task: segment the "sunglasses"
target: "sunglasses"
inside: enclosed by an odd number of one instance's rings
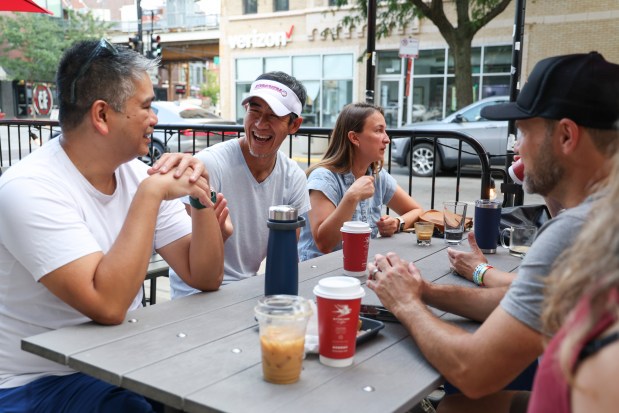
[[[118,51],[115,46],[105,39],[103,37],[99,42],[97,46],[93,49],[85,63],[81,68],[71,83],[70,92],[70,103],[75,104],[77,100],[76,93],[76,85],[79,80],[83,77],[92,64],[95,59],[100,56],[103,51],[106,50],[114,56],[118,55]]]

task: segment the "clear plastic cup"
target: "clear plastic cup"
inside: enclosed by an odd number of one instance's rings
[[[304,344],[307,324],[312,312],[309,302],[304,297],[288,295],[274,295],[261,298],[255,308],[255,314],[258,321],[262,355],[263,376],[266,381],[277,384],[287,384],[294,383],[299,380],[302,368],[302,364],[305,354]]]

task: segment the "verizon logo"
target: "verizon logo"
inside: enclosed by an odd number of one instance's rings
[[[288,31],[284,31],[267,33],[258,33],[255,29],[252,33],[245,35],[229,36],[228,40],[229,44],[232,49],[261,48],[281,47],[285,47],[291,38],[294,27],[293,24]]]

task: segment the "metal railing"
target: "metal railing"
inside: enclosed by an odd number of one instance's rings
[[[23,120],[0,120],[0,167],[6,168],[14,164],[49,140],[53,133],[60,130],[57,121]]]
[[[448,147],[457,150],[457,162],[455,170],[456,176],[456,186],[455,201],[459,200],[459,191],[462,174],[462,158],[464,144],[467,144],[472,149],[479,159],[481,168],[480,199],[489,199],[492,179],[491,175],[493,171],[490,166],[490,159],[489,155],[478,141],[468,135],[462,133],[450,131],[437,131],[425,130],[422,132],[396,129],[398,130],[388,130],[387,133],[391,136],[405,137],[409,139],[409,148],[414,148],[415,142],[419,139],[426,141],[431,140],[433,149],[433,159],[439,159],[439,147]],[[409,180],[408,193],[412,194],[413,160],[413,150],[408,150],[408,156]],[[433,191],[432,191],[430,204],[434,207],[434,200],[437,172],[436,168],[437,162],[433,162],[432,185]],[[444,139],[450,139],[457,142],[457,148],[445,143]],[[390,172],[391,162],[389,162],[389,170]],[[466,153],[471,153],[470,150]]]
[[[192,125],[190,130],[187,125],[157,125],[153,134],[151,144],[151,157],[141,158],[147,163],[152,163],[152,159],[158,157],[164,151],[195,153],[204,148],[226,140],[238,138],[245,133],[242,125]],[[411,139],[409,148],[413,148],[417,139],[432,143],[434,151],[434,160],[439,158],[439,147],[450,147],[458,150],[458,162],[455,170],[456,180],[454,191],[454,198],[459,201],[460,193],[460,183],[462,175],[461,160],[464,144],[468,145],[467,150],[469,154],[471,150],[477,155],[481,167],[480,188],[480,198],[489,199],[492,182],[491,174],[495,172],[505,176],[505,171],[498,169],[491,169],[489,155],[478,141],[468,135],[456,132],[434,131],[419,132],[400,129],[388,129],[388,135]],[[23,158],[60,132],[58,121],[20,120],[0,120],[0,167],[5,169]],[[308,168],[313,162],[312,147],[317,139],[328,140],[331,132],[331,128],[309,127],[301,127],[295,136],[305,142],[303,153],[307,154],[303,161],[298,155],[294,157],[299,163],[304,162]],[[413,150],[408,152],[408,193],[412,195],[413,167]],[[432,178],[430,206],[434,209],[437,173],[435,161]],[[392,172],[391,143],[384,162],[388,172]],[[293,140],[288,138],[287,148],[281,147],[292,159],[293,155]],[[446,145],[445,139],[455,142],[457,146]]]

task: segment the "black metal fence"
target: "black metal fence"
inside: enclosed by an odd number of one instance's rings
[[[462,175],[462,154],[475,154],[478,158],[481,169],[480,176],[480,198],[489,199],[492,183],[492,173],[498,173],[505,179],[505,171],[501,169],[491,169],[489,156],[482,146],[473,138],[465,134],[455,132],[429,131],[418,132],[409,130],[392,129],[387,130],[388,136],[410,139],[409,148],[413,148],[417,139],[432,143],[434,160],[438,158],[445,147],[457,151],[458,161],[455,170],[456,179],[453,199],[460,200],[460,182]],[[195,153],[204,148],[226,140],[238,138],[245,133],[242,125],[192,125],[190,129],[185,125],[157,125],[152,137],[150,156],[142,157],[143,162],[150,163],[165,151]],[[61,131],[57,121],[22,120],[0,120],[0,167],[4,170],[55,137]],[[303,142],[303,153],[308,154],[302,162],[297,154],[294,159],[310,167],[312,161],[312,146],[323,140],[328,140],[331,128],[301,127],[295,136]],[[413,170],[413,153],[409,151],[408,168],[409,172],[407,193],[412,194]],[[430,206],[434,209],[437,172],[435,167],[431,177],[418,179],[432,179]],[[390,173],[392,169],[391,145],[386,155],[385,166]],[[292,159],[293,155],[293,139],[288,139],[287,148],[282,148]]]

